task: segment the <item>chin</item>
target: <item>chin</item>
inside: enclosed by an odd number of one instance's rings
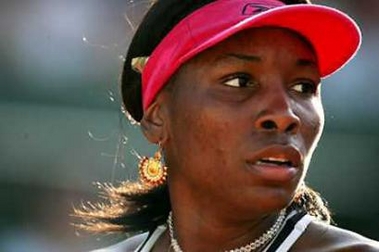
[[[270,212],[279,211],[287,207],[291,204],[293,200],[293,196],[288,194],[284,194],[277,197],[270,199],[265,202],[262,203],[262,211],[266,212]]]
[[[277,188],[264,189],[264,191],[258,195],[255,191],[254,195],[245,195],[245,197],[239,197],[236,205],[241,206],[241,210],[243,209],[244,212],[254,212],[264,214],[279,211],[289,206],[292,202],[295,194],[294,190],[289,190],[284,188],[280,188],[276,187]]]

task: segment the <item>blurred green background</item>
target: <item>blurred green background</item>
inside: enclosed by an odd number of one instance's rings
[[[138,128],[130,124],[124,117],[120,108],[119,77],[126,48],[135,28],[146,9],[147,1],[129,0],[16,0],[0,2],[0,206],[0,251],[83,251],[110,244],[120,238],[112,236],[93,236],[77,232],[70,224],[75,220],[70,216],[74,205],[78,206],[82,201],[97,199],[97,190],[93,182],[116,182],[135,177],[137,158],[130,153],[134,150],[145,155],[152,153],[153,149],[144,141]],[[323,94],[326,116],[326,128],[312,163],[308,177],[308,183],[319,191],[328,200],[338,226],[351,229],[375,239],[379,239],[379,205],[378,201],[379,185],[379,90],[378,86],[379,32],[379,0],[347,1],[326,0],[314,2],[337,7],[347,12],[360,23],[364,37],[360,53],[345,69],[324,81]]]

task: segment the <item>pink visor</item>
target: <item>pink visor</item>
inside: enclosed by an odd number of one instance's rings
[[[148,108],[158,93],[169,79],[182,64],[201,52],[228,38],[238,32],[249,28],[256,27],[270,26],[286,28],[294,31],[300,34],[310,41],[317,54],[321,77],[325,77],[333,73],[345,65],[356,54],[361,42],[361,33],[355,22],[345,14],[333,8],[317,5],[306,4],[286,5],[277,0],[217,0],[193,12],[178,23],[166,36],[154,50],[142,72],[142,94],[144,111]]]

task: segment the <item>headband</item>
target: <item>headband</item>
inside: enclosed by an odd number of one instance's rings
[[[336,9],[324,6],[309,4],[302,4],[286,5],[282,2],[277,0],[217,0],[198,9],[180,21],[161,41],[149,57],[139,57],[132,60],[133,69],[142,72],[142,87],[143,109],[146,110],[159,92],[179,67],[196,55],[222,41],[243,30],[255,27],[273,26],[290,29],[302,35],[313,45],[317,56],[320,73],[323,78],[335,72],[344,66],[355,54],[359,48],[361,41],[361,33],[358,26],[350,17]]]

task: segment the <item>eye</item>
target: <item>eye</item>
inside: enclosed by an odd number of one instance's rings
[[[295,83],[295,84],[291,86],[291,89],[295,91],[296,92],[303,94],[310,95],[316,94],[317,90],[317,85],[312,81],[302,80]]]
[[[239,74],[234,74],[225,78],[225,79],[222,83],[225,85],[232,87],[240,88],[253,87],[257,85],[258,84],[254,81],[252,79],[250,75],[242,73],[237,73]]]

